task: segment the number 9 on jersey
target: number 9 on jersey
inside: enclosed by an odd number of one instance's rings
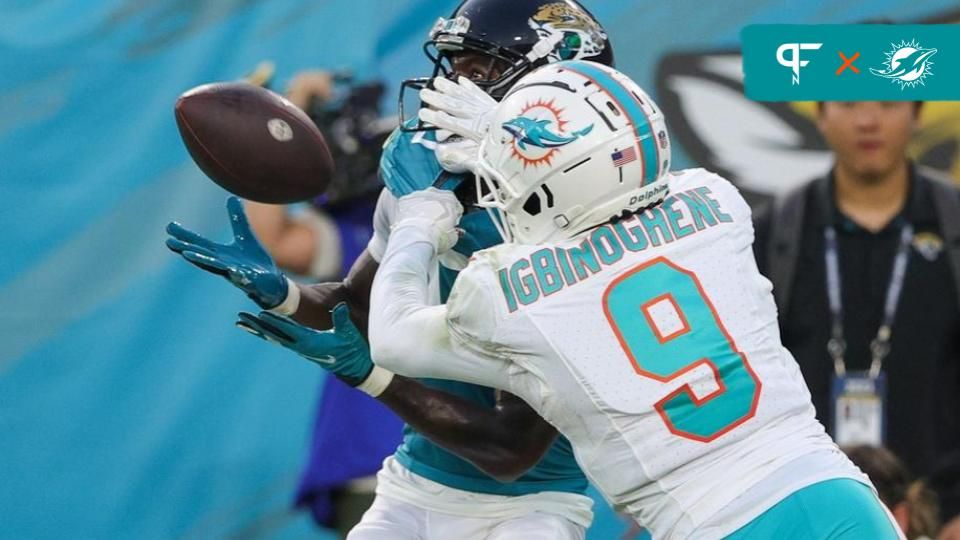
[[[677,379],[698,368],[711,370],[717,389],[698,397],[688,383],[683,383],[657,402],[655,407],[671,432],[679,436],[701,442],[710,442],[743,423],[754,415],[760,392],[761,383],[727,332],[695,274],[676,266],[665,258],[657,258],[634,269],[612,282],[605,292],[603,302],[605,314],[622,348],[638,374],[661,382],[666,386],[674,386]],[[656,323],[654,312],[665,310],[673,315],[675,323],[665,330]]]

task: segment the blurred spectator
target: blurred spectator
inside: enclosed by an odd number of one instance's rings
[[[321,71],[303,71],[292,77],[286,96],[313,119],[329,144],[337,168],[327,193],[306,204],[288,207],[250,202],[245,203],[249,220],[259,239],[283,269],[295,274],[320,281],[342,279],[366,245],[372,234],[372,217],[381,185],[377,175],[381,146],[396,123],[396,118],[381,118],[379,103],[384,88],[380,83],[354,85],[348,76]],[[297,506],[309,509],[318,525],[337,528],[343,536],[357,523],[373,500],[376,474],[386,457],[395,451],[401,440],[402,422],[380,402],[369,398],[334,377],[325,377],[318,403],[308,461],[302,474],[296,500]],[[247,80],[268,84],[272,67],[262,64]]]
[[[908,540],[935,539],[939,522],[936,496],[923,480],[914,479],[901,460],[886,448],[864,445],[844,448],[845,453],[870,479],[876,488],[881,500],[890,510]]]
[[[865,444],[890,447],[914,471],[929,478],[938,491],[946,524],[943,535],[960,529],[960,481],[938,478],[938,472],[956,465],[960,441],[960,195],[949,179],[940,181],[934,172],[916,167],[907,156],[906,147],[918,125],[921,102],[826,102],[818,104],[817,125],[834,154],[835,165],[825,177],[812,181],[775,203],[769,212],[757,212],[757,263],[774,284],[784,345],[793,353],[808,385],[820,420],[840,445]]]
[[[950,455],[940,459],[937,467],[930,476],[929,482],[934,491],[942,494],[951,492],[951,501],[955,509],[958,496],[957,488],[960,484],[960,450]],[[960,540],[960,517],[955,517],[941,528],[938,540]],[[943,511],[944,504],[941,500],[941,518],[945,515]]]

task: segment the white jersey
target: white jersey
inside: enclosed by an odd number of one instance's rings
[[[869,483],[837,448],[818,421],[796,362],[781,344],[770,282],[758,272],[752,251],[753,231],[749,208],[733,185],[716,175],[699,169],[672,173],[669,196],[661,205],[558,245],[503,245],[477,253],[457,280],[447,305],[449,332],[461,351],[502,375],[492,382],[522,397],[571,441],[581,467],[609,500],[652,530],[655,538],[716,538],[731,533],[794,491],[824,479],[847,477]]]

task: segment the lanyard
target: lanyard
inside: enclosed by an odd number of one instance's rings
[[[890,342],[894,318],[901,294],[909,255],[909,247],[912,241],[914,230],[910,223],[901,228],[900,243],[894,261],[893,271],[887,289],[882,322],[876,336],[871,342],[870,347],[872,359],[869,374],[875,379],[880,373],[882,362],[890,351]],[[832,319],[832,329],[831,338],[827,345],[827,349],[834,362],[836,376],[844,376],[846,372],[844,356],[846,348],[842,320],[840,273],[838,259],[837,234],[834,226],[828,226],[825,230],[825,257],[829,303]]]

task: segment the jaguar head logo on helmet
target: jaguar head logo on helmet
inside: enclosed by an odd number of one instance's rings
[[[565,2],[553,2],[543,6],[528,21],[531,27],[543,38],[555,40],[558,44],[549,55],[552,61],[584,59],[600,55],[608,43],[606,34],[600,25],[580,9]]]
[[[628,212],[634,212],[662,201],[668,193],[667,179],[670,165],[670,144],[664,118],[658,106],[637,84],[616,70],[593,62],[565,61],[544,66],[522,79],[503,99],[480,146],[478,166],[478,205],[488,208],[506,241],[535,244],[567,238]],[[540,108],[540,116],[530,117],[534,108]],[[530,160],[531,154],[541,156],[541,161]],[[552,118],[546,113],[558,110]]]

